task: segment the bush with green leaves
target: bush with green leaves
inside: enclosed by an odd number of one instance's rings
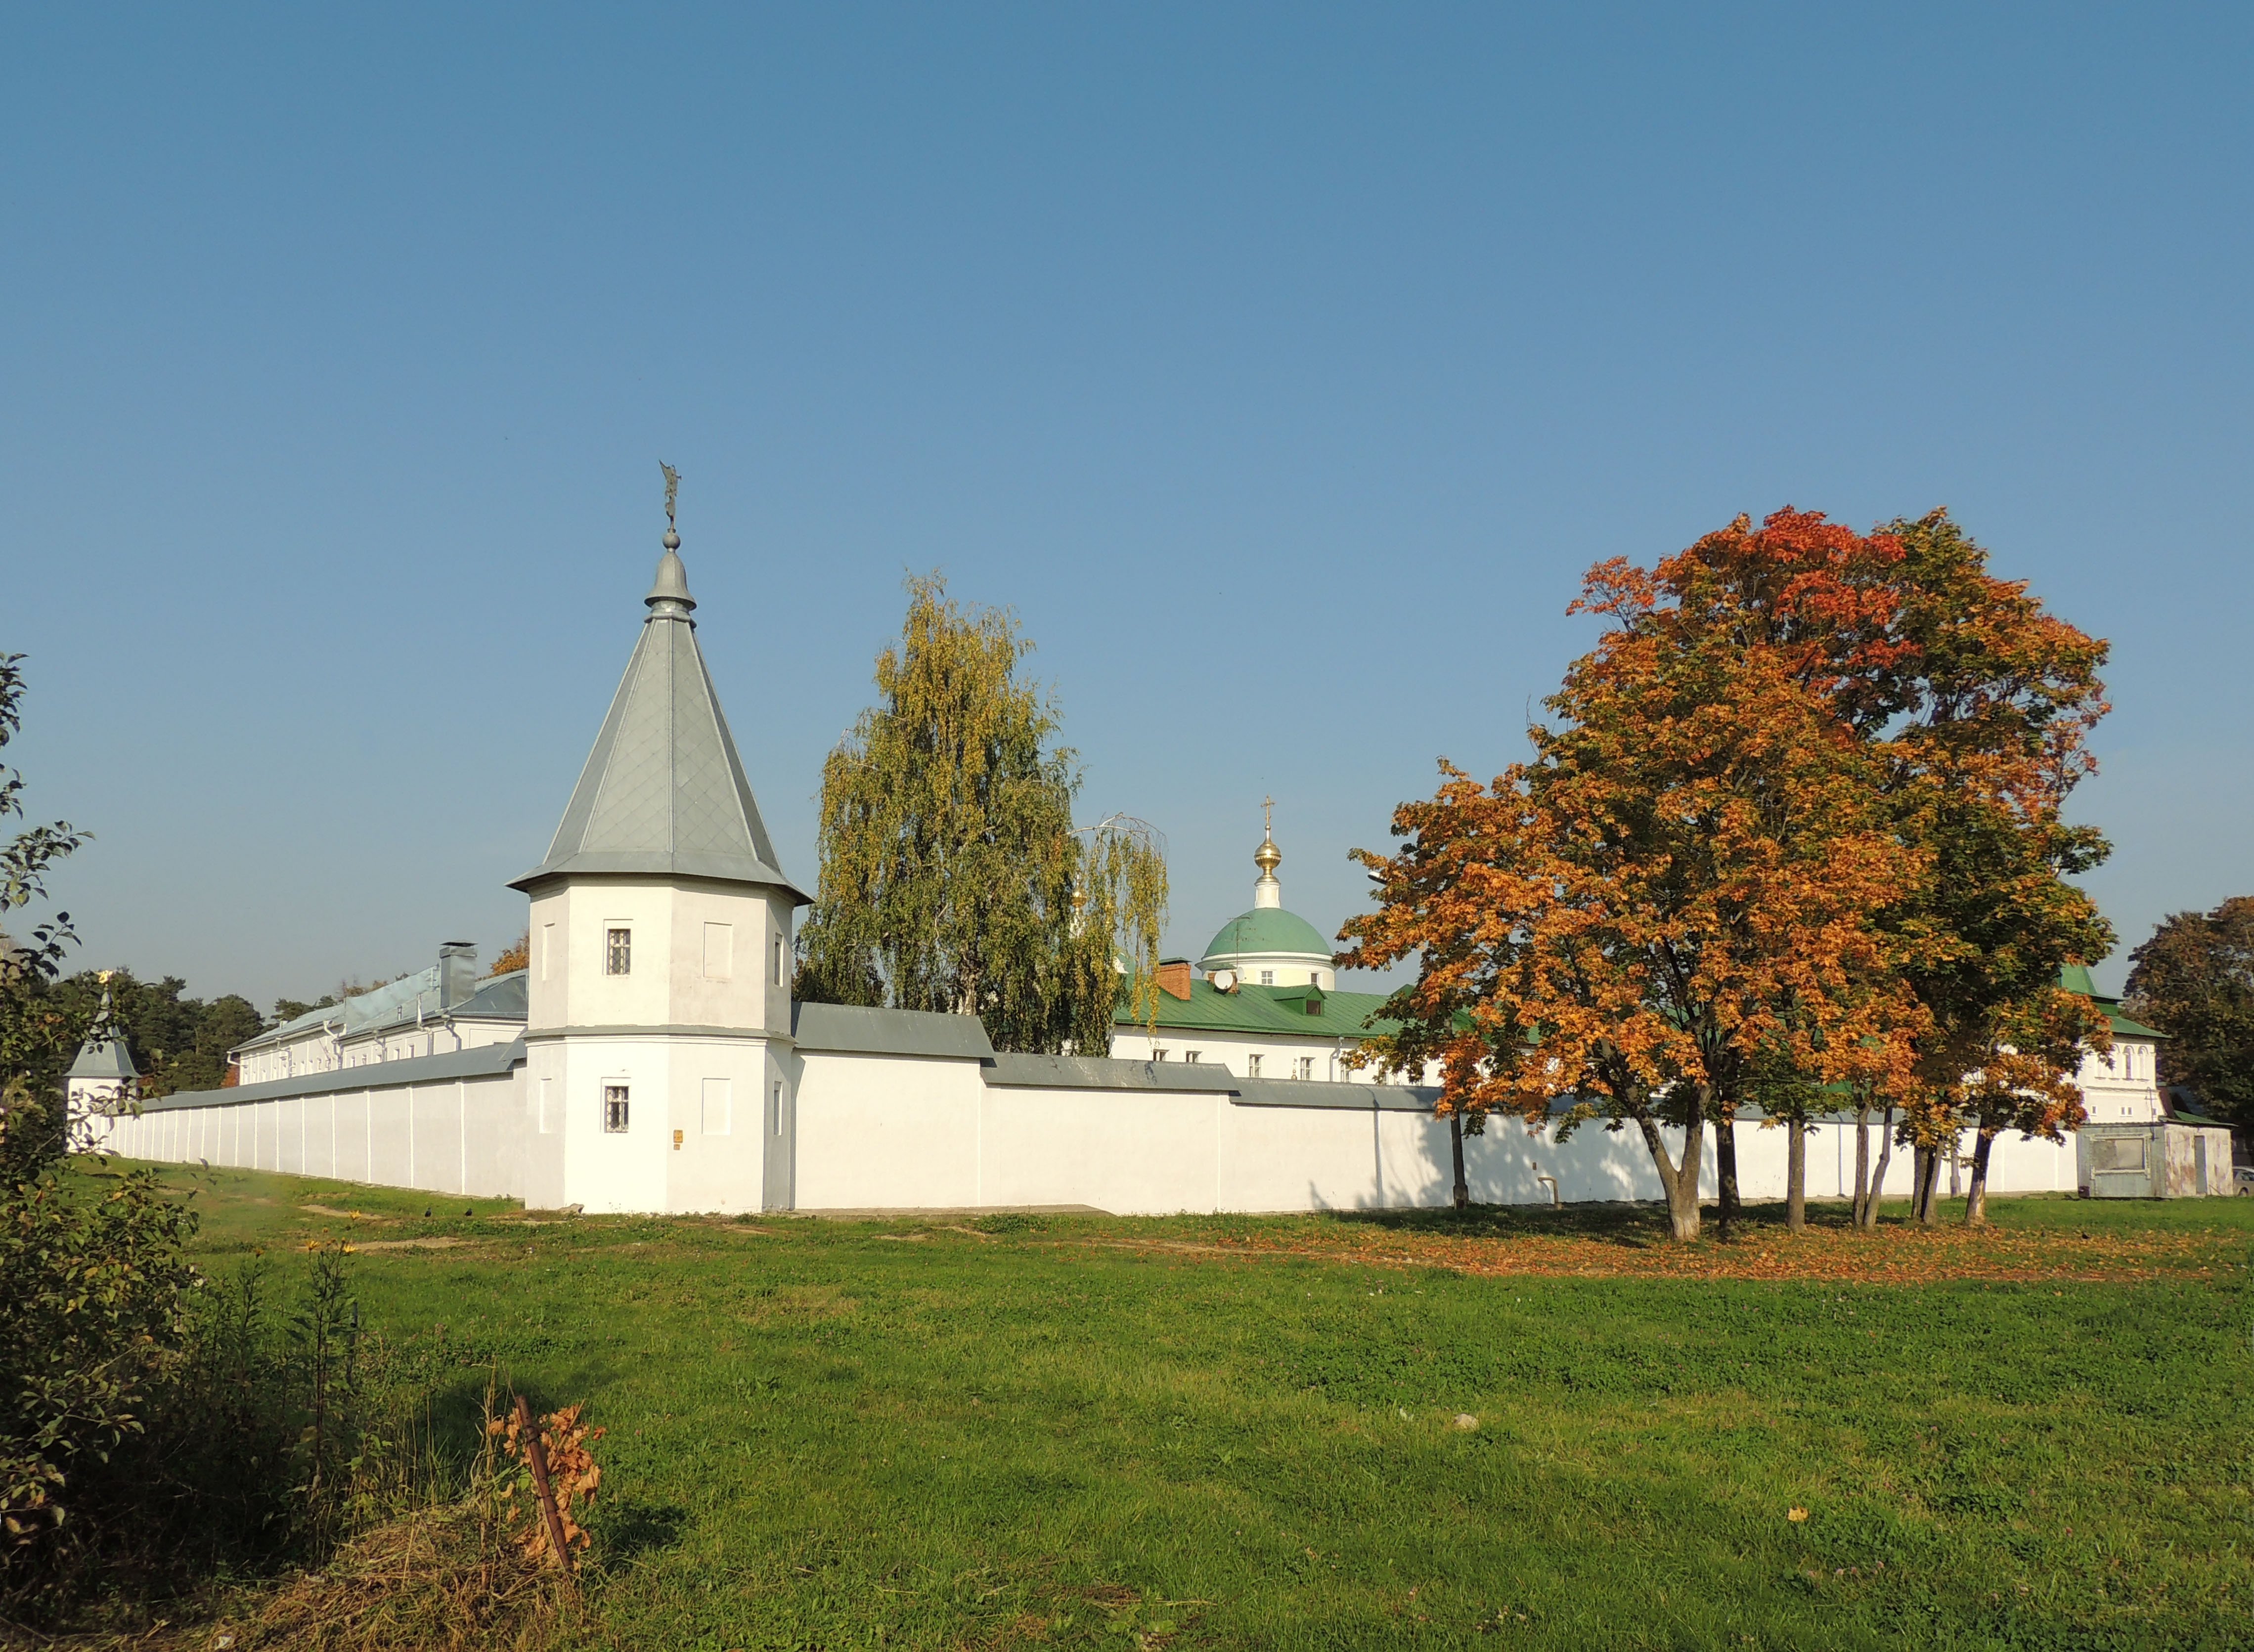
[[[54,1152],[50,1108],[18,1080],[8,1087],[0,1125],[0,1574],[11,1594],[26,1572],[38,1573],[45,1553],[77,1544],[79,1520],[94,1516],[79,1494],[147,1431],[150,1410],[173,1376],[186,1340],[186,1294],[196,1276],[181,1254],[196,1222],[192,1212],[163,1196],[150,1172],[120,1176],[92,1198],[70,1184]]]

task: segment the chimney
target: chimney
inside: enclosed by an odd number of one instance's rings
[[[451,1010],[469,998],[475,990],[476,976],[475,944],[468,942],[454,941],[441,943],[438,958],[439,999],[441,1010]]]
[[[1174,998],[1186,1001],[1191,998],[1193,973],[1190,962],[1186,958],[1165,959],[1159,963],[1157,973],[1157,981],[1160,990]]]

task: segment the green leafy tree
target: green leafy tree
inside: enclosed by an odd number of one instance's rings
[[[60,913],[0,956],[0,1602],[35,1602],[54,1576],[53,1557],[68,1544],[75,1480],[144,1430],[146,1403],[182,1340],[184,1292],[192,1277],[180,1255],[194,1218],[162,1198],[150,1172],[123,1177],[106,1194],[89,1199],[69,1186],[62,1164],[67,1143],[61,1100],[47,1076],[59,1054],[74,1047],[90,1026],[52,985],[73,934]],[[0,910],[19,909],[45,896],[46,874],[88,836],[64,822],[24,829],[0,845]],[[0,655],[0,746],[21,728],[22,655]],[[0,818],[22,816],[23,779],[15,769],[0,769]]]
[[[2131,956],[2133,964],[2126,988],[2130,1012],[2169,1035],[2159,1048],[2162,1080],[2191,1088],[2217,1115],[2239,1124],[2254,1126],[2254,897],[2236,897],[2207,913],[2188,912],[2169,915]]]
[[[1007,611],[959,606],[937,575],[911,578],[903,638],[877,658],[878,700],[825,762],[819,814],[821,869],[816,902],[801,932],[796,992],[804,999],[977,1015],[998,1049],[1105,1054],[1123,988],[1142,1014],[1155,1014],[1157,948],[1167,895],[1163,846],[1147,829],[1116,817],[1095,829],[1075,830],[1072,815],[1082,777],[1072,752],[1054,743],[1059,723],[1054,698],[1017,670],[1031,647]]]
[[[1941,509],[1883,530],[1901,547],[1898,664],[1880,676],[1873,714],[1892,719],[1896,760],[1890,788],[1929,856],[1927,874],[1899,916],[1909,980],[1930,1021],[1920,1046],[1921,1098],[1906,1114],[1905,1132],[1921,1151],[1915,1208],[1922,1220],[1934,1221],[1941,1146],[1966,1124],[1977,1130],[1976,1179],[1984,1180],[1988,1145],[1998,1130],[2014,1127],[2054,1138],[2080,1122],[2079,1102],[2066,1093],[2078,1060],[2077,1038],[2099,1035],[2102,1022],[2052,1001],[2061,966],[2101,958],[2112,948],[2113,933],[2087,893],[2069,879],[2100,864],[2110,849],[2099,830],[2063,818],[2068,795],[2096,767],[2087,735],[2108,708],[2098,677],[2108,646],[2048,612],[2022,583],[1991,574],[1986,553]],[[2036,1102],[2022,1107],[1964,1075],[2009,1068]],[[1981,1221],[1981,1201],[1971,1200],[1966,1219]],[[1875,1222],[1876,1192],[1860,1202]]]
[[[63,956],[76,938],[67,912],[57,912],[52,918],[35,924],[20,941],[0,930],[0,1077],[44,1080],[54,1068],[59,1053],[74,1045],[76,1031],[61,1007],[43,990],[58,975]],[[22,828],[0,844],[0,920],[45,898],[47,872],[91,836],[66,822]],[[24,677],[21,654],[0,654],[0,749],[7,746],[20,730]],[[0,821],[24,817],[24,778],[13,766],[0,766]]]

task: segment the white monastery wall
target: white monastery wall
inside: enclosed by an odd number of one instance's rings
[[[141,1113],[98,1122],[98,1147],[129,1157],[166,1162],[214,1165],[480,1197],[523,1197],[527,1192],[522,1085],[518,1073],[507,1072],[199,1105],[148,1104]]]
[[[1446,1205],[1452,1184],[1448,1126],[1410,1092],[1354,1086],[1260,1084],[1111,1062],[1082,1064],[1110,1082],[1002,1082],[977,1059],[794,1050],[768,1037],[653,1032],[593,1039],[533,1039],[514,1068],[197,1104],[152,1103],[142,1114],[103,1121],[106,1148],[136,1158],[222,1165],[604,1212],[949,1208],[1079,1205],[1122,1214],[1385,1208]],[[1481,1204],[1659,1199],[1661,1189],[1639,1132],[1586,1125],[1568,1140],[1501,1118],[1464,1142],[1470,1196]],[[2005,1134],[1992,1148],[1990,1186],[1995,1194],[2073,1191],[2076,1148]],[[1809,1198],[1851,1195],[1856,1136],[1852,1122],[1826,1120],[1812,1127],[1806,1156]],[[1740,1186],[1747,1200],[1781,1200],[1786,1188],[1786,1132],[1748,1121],[1738,1128]],[[605,1129],[604,1090],[628,1091],[628,1128]],[[1899,1148],[1892,1157],[1886,1194],[1908,1194],[1912,1157]],[[1710,1198],[1716,1187],[1710,1137],[1701,1180]]]

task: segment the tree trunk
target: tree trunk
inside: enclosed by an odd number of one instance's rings
[[[1912,1220],[1921,1222],[1924,1220],[1928,1167],[1930,1158],[1929,1150],[1922,1144],[1913,1144],[1913,1182],[1910,1208]]]
[[[1880,1153],[1874,1168],[1866,1213],[1865,1227],[1873,1230],[1878,1227],[1880,1200],[1894,1146],[1893,1105],[1890,1102],[1884,1113]]]
[[[1932,1226],[1937,1222],[1939,1200],[1938,1183],[1944,1154],[1937,1144],[1929,1150],[1925,1189],[1920,1217],[1922,1225]]]
[[[1991,1152],[1994,1138],[1989,1130],[1982,1129],[1978,1135],[1967,1199],[1964,1224],[1969,1227],[1984,1226],[1984,1200]]]
[[[1700,1230],[1698,1182],[1704,1141],[1704,1124],[1695,1124],[1687,1130],[1683,1159],[1679,1167],[1672,1161],[1658,1124],[1648,1118],[1638,1121],[1667,1198],[1672,1238],[1682,1242],[1698,1239]]]
[[[1858,1230],[1869,1225],[1867,1219],[1870,1200],[1869,1172],[1870,1168],[1870,1147],[1868,1129],[1870,1118],[1870,1110],[1866,1103],[1858,1106],[1857,1116],[1857,1148],[1851,1225]]]
[[[1460,1110],[1453,1110],[1449,1115],[1453,1177],[1452,1202],[1455,1209],[1461,1210],[1468,1206],[1468,1190],[1466,1172],[1461,1116]]]
[[[1788,1130],[1787,1215],[1788,1230],[1797,1233],[1805,1229],[1806,1130],[1798,1120],[1787,1119],[1785,1126]]]
[[[1718,1236],[1726,1242],[1731,1238],[1740,1206],[1734,1118],[1726,1115],[1716,1123],[1718,1185]]]

